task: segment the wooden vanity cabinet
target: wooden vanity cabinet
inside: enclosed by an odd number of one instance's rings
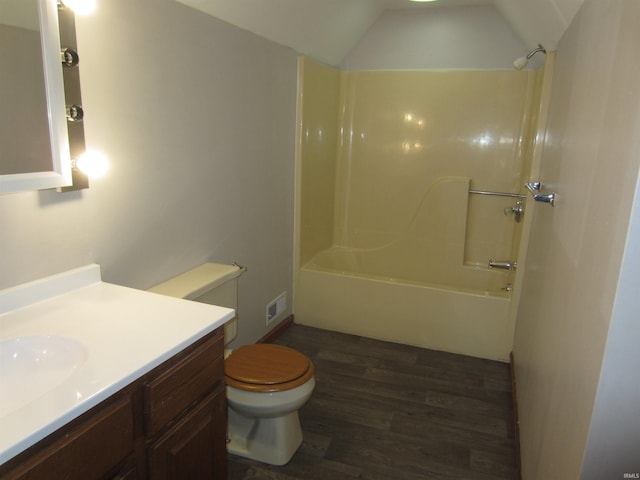
[[[147,438],[153,438],[148,443],[149,477],[155,480],[176,479],[226,479],[226,394],[224,386],[224,352],[223,331],[217,335],[205,340],[200,347],[144,384],[144,426]]]
[[[223,328],[221,327],[176,355],[117,393],[0,467],[0,480],[102,480],[227,479],[226,441],[226,398],[223,377]]]
[[[123,395],[94,411],[80,423],[75,423],[70,427],[54,433],[43,447],[28,450],[29,455],[14,469],[1,477],[9,479],[76,479],[101,478],[108,472],[125,460],[134,452],[135,446],[133,427],[133,413],[130,395]]]
[[[226,479],[226,443],[217,441],[217,439],[226,437],[226,425],[219,420],[226,417],[226,405],[224,388],[220,388],[210,395],[197,406],[185,417],[150,446],[149,455],[150,478],[158,480],[209,479]]]

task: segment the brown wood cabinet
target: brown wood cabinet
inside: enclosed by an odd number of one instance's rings
[[[226,442],[215,442],[218,437],[226,438],[226,426],[218,420],[226,417],[225,391],[220,388],[210,395],[177,424],[168,431],[151,446],[149,454],[150,464],[150,478],[161,480],[175,480],[199,478],[204,479],[226,479],[226,471],[219,467],[226,461]]]
[[[112,480],[227,479],[226,442],[226,400],[223,377],[223,328],[221,327],[176,355],[131,384],[19,455],[0,466],[0,480]]]

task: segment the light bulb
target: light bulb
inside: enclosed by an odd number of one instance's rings
[[[109,163],[107,157],[100,152],[90,150],[82,154],[75,162],[75,166],[89,178],[98,178],[103,176],[107,171],[109,167]]]
[[[87,15],[91,13],[95,10],[96,6],[96,0],[61,0],[62,4],[69,8],[73,10],[75,14],[80,15]]]

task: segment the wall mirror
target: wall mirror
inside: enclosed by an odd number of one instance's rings
[[[64,85],[60,49],[60,35],[58,25],[58,8],[56,0],[0,0],[0,105],[0,193],[34,190],[68,186],[72,184],[72,178]]]

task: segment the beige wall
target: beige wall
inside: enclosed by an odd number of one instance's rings
[[[421,209],[427,195],[436,183],[448,177],[469,177],[471,189],[522,194],[525,162],[524,147],[528,142],[531,103],[536,75],[529,71],[497,70],[453,70],[449,71],[380,71],[344,72],[341,129],[344,133],[338,150],[337,203],[334,243],[353,247],[376,248],[387,244],[419,225]],[[464,263],[485,266],[490,258],[509,260],[516,222],[503,214],[505,208],[515,205],[513,198],[467,195],[466,190],[459,199],[463,208],[454,203],[440,206],[449,211],[441,225],[460,217],[466,222],[461,235],[448,241],[463,244]]]
[[[635,454],[619,462],[609,461],[619,448],[585,450],[590,434],[593,445],[602,445],[602,437],[594,439],[594,401],[608,378],[600,378],[605,351],[614,352],[620,335],[609,337],[617,289],[630,287],[618,282],[640,161],[640,89],[636,86],[640,65],[635,48],[640,43],[640,4],[633,0],[587,0],[560,43],[557,52],[544,153],[542,159],[540,179],[544,186],[559,193],[556,208],[541,204],[536,204],[527,265],[514,342],[520,419],[523,480],[559,480],[585,478],[623,478],[623,473],[634,473],[640,470],[636,433]],[[637,366],[623,362],[614,362],[619,368],[602,371],[637,384]],[[629,450],[634,435],[616,436],[614,428],[607,436]],[[640,431],[638,415],[626,417],[627,431]],[[621,411],[634,411],[638,396],[617,404]],[[636,297],[639,274],[637,267],[621,280],[635,283]],[[599,409],[597,419],[606,424],[604,409]],[[602,465],[606,470],[594,475],[593,465]],[[640,336],[637,331],[629,330],[637,345]],[[628,349],[629,341],[618,345]]]
[[[524,179],[528,177],[529,124],[535,119],[531,105],[538,100],[539,75],[529,72],[503,71],[414,71],[342,72],[304,57],[300,59],[299,125],[300,191],[300,263],[305,264],[313,255],[335,243],[359,247],[376,247],[387,243],[410,229],[428,190],[443,177],[470,177],[472,188],[498,191],[522,193]],[[502,197],[470,196],[467,239],[463,246],[465,263],[485,265],[489,258],[513,259],[512,239],[518,240],[513,219],[502,214],[504,209],[515,204],[515,200]],[[451,206],[451,215],[466,215],[467,201],[465,193],[462,213]]]
[[[626,473],[640,473],[640,385],[637,368],[640,363],[640,323],[637,316],[640,311],[640,297],[637,292],[640,281],[640,184],[640,177],[636,190],[629,233],[627,240],[605,352],[584,460],[581,480],[599,480],[604,478],[620,476]],[[634,150],[640,153],[640,135],[636,134]]]
[[[239,262],[249,269],[240,281],[240,323],[238,344],[256,340],[265,333],[265,305],[282,292],[292,290],[294,149],[296,82],[296,53],[170,0],[100,0],[97,11],[90,17],[78,17],[77,26],[87,145],[104,151],[110,157],[111,169],[106,178],[94,181],[88,191],[61,194],[49,190],[0,196],[0,289],[95,261],[102,265],[104,280],[143,289],[206,261]]]
[[[300,265],[304,264],[320,251],[331,246],[333,239],[336,161],[336,154],[338,131],[338,115],[340,75],[339,70],[319,63],[307,57],[301,57],[299,61],[299,128],[298,136],[299,176],[299,217]]]

